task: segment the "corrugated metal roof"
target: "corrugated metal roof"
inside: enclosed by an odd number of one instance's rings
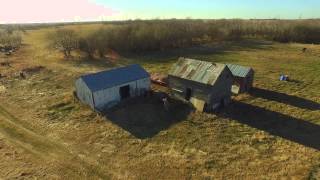
[[[219,76],[227,66],[225,64],[215,63],[185,58],[179,58],[178,62],[174,64],[170,71],[169,70],[169,75],[170,75],[198,82],[205,84],[213,85],[218,78]]]
[[[252,69],[252,68],[239,65],[231,64],[227,64],[228,68],[229,68],[233,75],[233,76],[238,77],[246,77]]]
[[[104,71],[98,73],[81,76],[83,80],[87,85],[90,90],[94,92],[112,87],[141,79],[148,78],[149,74],[139,65],[135,64],[136,65],[132,65],[115,69]]]

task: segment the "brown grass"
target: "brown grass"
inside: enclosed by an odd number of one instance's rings
[[[8,77],[0,81],[8,90],[0,95],[0,104],[6,113],[14,116],[16,120],[7,117],[8,121],[16,123],[7,131],[0,127],[0,132],[8,142],[12,142],[12,148],[17,149],[22,148],[16,140],[29,144],[40,143],[36,150],[41,153],[58,154],[58,156],[49,157],[52,167],[44,162],[42,173],[61,179],[83,177],[96,179],[100,178],[125,179],[202,179],[206,178],[219,179],[305,179],[317,176],[320,159],[318,137],[320,122],[320,113],[316,106],[320,104],[318,91],[320,87],[319,75],[320,69],[320,47],[316,45],[296,44],[282,44],[249,40],[247,41],[212,44],[199,48],[192,48],[133,56],[128,56],[124,59],[119,60],[119,64],[112,64],[101,61],[86,61],[81,58],[70,61],[63,60],[60,55],[45,48],[44,35],[50,28],[27,32],[24,38],[24,47],[12,57],[12,68],[0,67],[1,72],[5,72]],[[185,117],[176,122],[162,128],[145,138],[133,135],[139,130],[143,130],[141,123],[163,120],[171,116],[160,110],[158,103],[142,102],[115,110],[112,114],[114,118],[106,119],[95,114],[88,108],[72,100],[73,82],[81,74],[130,63],[139,63],[152,72],[166,72],[179,56],[184,55],[209,61],[235,63],[252,66],[256,71],[255,87],[266,90],[234,97],[235,103],[217,115],[191,112]],[[25,68],[41,65],[46,68],[23,80],[15,77],[13,74]],[[287,73],[295,82],[281,82],[277,80],[281,73]],[[38,157],[27,151],[20,155],[25,158],[22,163]],[[32,131],[35,135],[18,135],[27,131],[21,130],[21,126]],[[17,169],[19,160],[12,159],[16,164],[6,164],[13,169]],[[32,171],[27,177],[40,177],[40,175]],[[310,51],[301,55],[302,47],[307,47]],[[133,122],[122,127],[118,122]],[[181,112],[181,108],[175,108],[174,114]],[[1,115],[0,122],[8,124]],[[274,94],[280,98],[273,98]],[[294,126],[301,125],[299,129]]]

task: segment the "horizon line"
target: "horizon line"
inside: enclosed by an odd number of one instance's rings
[[[216,20],[285,20],[289,21],[306,20],[320,20],[320,18],[249,18],[251,19],[245,18],[158,18],[148,19],[136,18],[136,19],[108,20],[99,20],[75,21],[62,21],[42,22],[35,22],[15,23],[1,23],[0,21],[0,25],[24,25],[49,24],[47,25],[54,24],[77,24],[88,23],[92,23],[119,22],[138,21],[159,21],[178,20],[201,20],[205,21]]]

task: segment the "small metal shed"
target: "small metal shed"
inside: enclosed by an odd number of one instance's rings
[[[239,65],[231,64],[227,64],[228,67],[232,73],[234,77],[234,81],[232,87],[232,93],[236,94],[240,94],[246,92],[248,92],[253,86],[254,74],[254,70],[250,67],[243,66]]]
[[[173,95],[178,98],[183,100],[188,101],[193,104],[196,109],[200,111],[210,111],[216,109],[217,107],[226,105],[230,102],[231,98],[231,88],[233,80],[233,76],[228,67],[224,64],[208,62],[197,60],[185,58],[179,58],[178,62],[173,65],[169,73],[168,78],[168,83]]]
[[[150,90],[150,75],[139,65],[132,65],[128,66],[119,68],[96,73],[82,76],[78,79],[77,79],[75,84],[77,97],[79,98],[79,100],[88,105],[93,109],[97,110],[101,110],[105,108],[109,108],[115,105],[121,101],[131,97],[139,96],[144,94]]]

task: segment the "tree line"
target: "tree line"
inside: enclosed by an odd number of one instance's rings
[[[320,43],[320,20],[163,20],[139,21],[130,21],[118,23],[107,23],[105,27],[93,30],[83,35],[77,30],[66,29],[60,28],[49,36],[54,48],[61,50],[66,57],[71,56],[71,51],[76,49],[87,53],[90,58],[97,56],[103,57],[109,50],[114,50],[118,52],[134,52],[159,51],[168,49],[188,47],[215,41],[235,41],[244,38],[258,38],[281,42],[285,43],[289,42],[310,43]]]

